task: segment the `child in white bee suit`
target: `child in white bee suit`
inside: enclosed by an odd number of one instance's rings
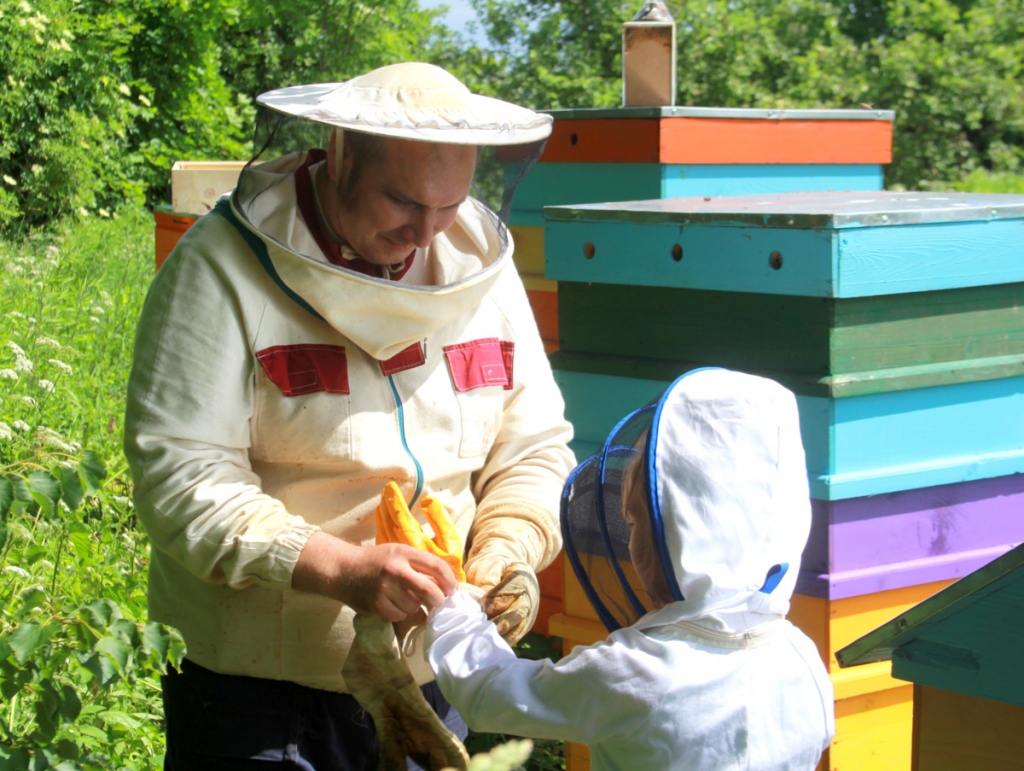
[[[834,734],[833,687],[813,642],[785,619],[810,525],[810,501],[795,397],[773,380],[708,367],[682,376],[655,402],[623,419],[599,452],[575,468],[562,493],[562,527],[567,558],[610,635],[602,642],[575,649],[558,662],[518,660],[469,593],[460,590],[431,612],[426,635],[427,655],[441,690],[473,730],[570,741],[589,745],[592,770],[813,769]]]

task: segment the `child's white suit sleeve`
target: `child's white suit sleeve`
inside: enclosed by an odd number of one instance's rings
[[[641,728],[660,700],[661,690],[651,673],[622,641],[615,644],[603,643],[576,649],[558,662],[518,659],[468,592],[459,591],[431,612],[426,634],[426,654],[442,692],[473,730],[564,740],[587,744],[629,734]]]

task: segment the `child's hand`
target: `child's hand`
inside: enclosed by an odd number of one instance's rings
[[[487,592],[485,589],[469,583],[464,582],[459,584],[459,590],[465,591],[469,595],[483,607]]]

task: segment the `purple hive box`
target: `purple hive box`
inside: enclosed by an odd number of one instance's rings
[[[1007,476],[836,501],[812,500],[812,526],[796,590],[801,594],[830,599],[838,599],[943,580],[957,579],[975,570],[1024,541],[1024,473]]]

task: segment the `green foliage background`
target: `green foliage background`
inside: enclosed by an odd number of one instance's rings
[[[297,83],[341,80],[380,65],[413,58],[445,64],[476,89],[538,108],[613,106],[620,102],[621,22],[634,14],[640,0],[473,0],[490,45],[482,49],[445,30],[437,21],[438,12],[420,9],[417,0],[265,0],[0,0],[0,36],[7,49],[0,65],[0,226],[47,223],[71,214],[108,214],[125,202],[154,204],[168,200],[170,165],[176,160],[247,159],[253,129],[255,96],[268,89]],[[876,108],[896,110],[894,161],[887,171],[887,187],[941,186],[978,170],[1013,174],[1021,165],[1024,134],[1024,2],[1014,0],[668,0],[678,22],[678,104],[710,106]]]
[[[182,656],[183,647],[176,634],[146,619],[145,585],[148,545],[133,515],[126,465],[120,451],[125,390],[136,320],[152,271],[152,217],[135,207],[116,219],[88,218],[0,243],[0,432],[0,769],[160,769],[163,744],[158,674]]]
[[[145,580],[148,546],[131,510],[131,484],[121,452],[121,425],[134,326],[151,274],[153,222],[147,207],[169,200],[169,169],[174,160],[247,159],[255,120],[254,97],[273,87],[344,79],[384,64],[417,58],[447,66],[475,90],[539,108],[616,106],[620,102],[621,22],[633,16],[641,0],[474,0],[489,46],[479,47],[439,26],[437,14],[410,0],[0,0],[0,324],[0,769],[159,769],[163,747],[158,675],[183,655],[180,638],[145,618]],[[886,171],[887,187],[958,189],[983,192],[1024,192],[1024,0],[668,0],[679,26],[678,104],[786,108],[809,107],[895,109],[894,161]],[[528,767],[537,771],[564,767],[560,744],[538,742]],[[520,656],[558,655],[539,637],[520,645]],[[476,735],[468,742],[474,751],[488,750],[506,737]]]
[[[886,170],[886,187],[920,188],[955,181],[976,170],[1016,172],[1024,155],[1024,3],[1016,0],[666,0],[678,23],[678,105],[780,108],[874,108],[895,110],[894,161]],[[449,49],[447,65],[489,93],[536,107],[610,107],[621,103],[621,23],[633,15],[641,3],[612,0],[473,0],[495,50]]]

